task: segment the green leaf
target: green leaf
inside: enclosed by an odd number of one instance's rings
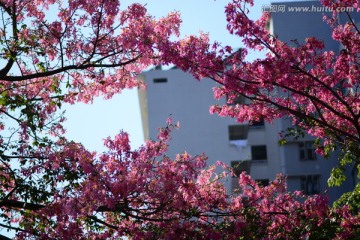
[[[346,179],[346,175],[344,173],[344,169],[341,167],[334,167],[331,172],[330,177],[328,180],[328,185],[331,187],[336,186],[340,186]]]
[[[360,183],[357,183],[357,184],[352,192],[348,192],[344,194],[337,200],[333,204],[335,208],[338,208],[345,205],[349,206],[351,211],[353,211],[353,213],[358,213],[360,209]]]
[[[286,144],[287,143],[286,139],[280,139],[278,142],[279,145],[282,146]]]
[[[354,155],[349,151],[347,152],[346,152],[342,158],[340,160],[340,166],[345,166],[352,163],[354,159]]]

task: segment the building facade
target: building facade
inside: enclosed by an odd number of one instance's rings
[[[158,67],[144,73],[139,77],[148,84],[146,91],[139,91],[142,120],[145,138],[156,139],[158,128],[164,126],[166,119],[170,116],[176,121],[180,122],[181,128],[172,132],[172,139],[168,153],[169,157],[175,157],[175,154],[186,151],[191,155],[202,154],[203,152],[209,157],[208,164],[213,164],[219,160],[235,168],[236,172],[247,171],[256,180],[265,185],[279,173],[286,174],[289,191],[301,190],[308,194],[314,194],[328,191],[331,201],[335,200],[344,192],[352,190],[353,185],[350,177],[346,183],[340,188],[328,188],[327,182],[331,169],[338,163],[335,155],[326,160],[314,153],[314,139],[309,136],[295,141],[290,141],[284,146],[279,146],[279,132],[293,126],[288,119],[280,119],[271,124],[261,121],[250,125],[246,123],[239,124],[234,119],[221,117],[209,114],[209,106],[216,104],[225,104],[225,99],[219,100],[214,100],[212,88],[216,87],[216,83],[209,79],[198,81],[189,74],[175,68],[164,70]],[[300,44],[306,37],[313,36],[324,40],[328,50],[340,50],[339,44],[332,40],[330,27],[322,19],[324,15],[320,12],[272,12],[272,17],[269,25],[270,31],[284,41],[291,44],[296,39]],[[309,1],[292,3],[276,3],[287,8],[291,6],[320,6],[318,1]],[[228,189],[233,190],[237,188],[237,178],[231,178],[224,181]],[[242,98],[237,100],[244,103]]]
[[[323,41],[325,45],[324,51],[334,51],[337,55],[343,47],[340,43],[332,39],[332,29],[329,24],[325,21],[326,17],[332,16],[332,9],[322,6],[320,1],[305,1],[293,2],[285,1],[273,3],[270,8],[265,9],[271,13],[271,18],[269,22],[269,28],[270,32],[281,40],[290,45],[296,46],[298,44],[303,44],[308,37],[315,37]],[[338,155],[335,153],[327,160],[313,154],[313,140],[309,135],[303,139],[288,143],[283,149],[284,164],[282,169],[286,174],[288,178],[288,186],[289,190],[301,189],[310,194],[313,193],[322,192],[327,188],[331,201],[335,200],[343,193],[352,190],[355,184],[356,178],[354,173],[349,168],[347,174],[347,181],[339,188],[328,188],[327,181],[329,177],[331,169],[337,164],[337,159]],[[352,20],[356,23],[360,23],[360,16],[355,9],[347,8],[338,9],[339,23],[344,24],[349,20],[347,13],[351,16]],[[282,119],[281,128],[285,129],[291,125],[289,121]]]

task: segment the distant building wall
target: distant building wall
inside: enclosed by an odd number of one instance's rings
[[[142,77],[146,82],[147,86],[146,95],[146,100],[144,93],[141,93],[142,98],[142,115],[148,115],[146,129],[148,129],[148,138],[156,139],[157,131],[159,127],[163,127],[167,118],[171,116],[174,121],[179,121],[181,126],[179,130],[172,131],[172,140],[170,144],[168,155],[173,158],[177,154],[186,151],[191,155],[206,153],[209,158],[208,164],[212,164],[220,160],[224,162],[250,160],[250,146],[238,147],[230,144],[228,130],[228,126],[233,125],[240,125],[230,118],[221,118],[216,115],[210,115],[209,110],[210,106],[220,102],[213,99],[213,95],[212,88],[216,86],[210,79],[205,79],[200,82],[196,80],[189,74],[177,69],[163,70],[153,70],[142,73]]]
[[[327,160],[315,155],[312,143],[314,139],[309,136],[297,141],[291,141],[282,147],[278,145],[279,137],[277,133],[293,125],[288,119],[275,120],[273,124],[266,123],[248,127],[248,123],[238,124],[234,119],[221,117],[209,114],[209,107],[214,104],[225,104],[225,100],[218,101],[214,100],[212,88],[217,87],[216,83],[208,79],[198,81],[189,74],[175,68],[167,70],[162,70],[158,67],[152,70],[144,72],[140,77],[147,85],[147,90],[139,92],[145,138],[156,139],[157,131],[159,127],[165,126],[166,119],[170,116],[176,121],[180,121],[181,129],[173,131],[168,156],[173,157],[177,154],[186,151],[191,155],[201,154],[204,152],[209,158],[208,164],[214,164],[218,159],[231,166],[235,166],[237,162],[242,163],[239,171],[245,170],[250,173],[253,178],[260,181],[264,184],[273,179],[277,173],[284,173],[288,178],[288,187],[290,191],[301,190],[308,194],[321,193],[328,189],[327,183],[332,167],[337,164],[337,155]],[[322,39],[326,45],[326,50],[339,51],[340,45],[331,39],[331,29],[322,19],[322,13],[309,13],[277,12],[271,13],[270,30],[282,40],[291,44],[296,44],[292,40],[297,39],[298,43],[303,43],[305,38],[312,36]],[[337,199],[343,192],[351,190],[353,186],[350,175],[348,181],[340,188],[332,188],[328,190],[331,201]],[[309,1],[307,2],[285,3],[275,3],[280,5],[291,6],[320,6],[318,1]],[[225,182],[226,186],[231,190],[237,187],[237,179],[233,178]]]
[[[327,16],[332,16],[332,12],[322,6],[319,1],[304,1],[302,2],[278,2],[271,4],[278,6],[272,9],[279,9],[280,5],[284,11],[271,11],[270,31],[281,40],[293,46],[304,43],[306,38],[311,37],[315,37],[323,41],[325,45],[324,51],[334,51],[337,55],[342,47],[340,43],[332,39],[332,29],[324,19]],[[319,156],[314,160],[304,159],[300,159],[300,150],[307,151],[306,146],[304,149],[304,144],[314,139],[307,135],[304,139],[288,143],[284,148],[284,156],[286,160],[285,172],[288,177],[288,186],[289,190],[303,189],[307,187],[309,191],[322,192],[326,189],[332,201],[340,197],[342,193],[353,190],[353,177],[349,169],[348,173],[348,179],[340,188],[329,188],[327,183],[331,170],[338,162],[336,152],[327,161]],[[353,18],[355,22],[359,22],[360,16],[355,10],[349,13]],[[339,23],[344,23],[349,20],[345,13],[340,13]],[[282,120],[283,129],[285,129],[290,125],[288,120]],[[312,11],[301,11],[299,10],[308,8]]]

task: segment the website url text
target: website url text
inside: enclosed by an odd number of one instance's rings
[[[295,6],[277,5],[263,5],[262,7],[262,11],[265,12],[277,12],[281,13],[290,12],[332,12],[335,10],[334,9],[329,7],[323,6],[313,6],[315,5],[309,6]],[[352,12],[354,11],[354,7],[339,7],[335,9],[336,12]]]

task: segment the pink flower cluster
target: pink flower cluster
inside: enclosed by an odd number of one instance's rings
[[[260,19],[255,21],[248,18],[248,5],[252,6],[252,1],[245,1],[233,0],[226,6],[225,11],[228,23],[227,27],[230,33],[239,37],[246,47],[234,53],[229,54],[231,47],[223,47],[219,44],[214,44],[211,49],[207,39],[200,37],[192,41],[192,47],[181,45],[173,62],[183,70],[192,72],[197,78],[207,77],[217,82],[220,86],[214,89],[214,95],[216,99],[228,97],[228,103],[224,105],[216,105],[211,107],[210,112],[223,116],[229,116],[240,122],[256,120],[262,118],[269,122],[285,116],[290,116],[295,124],[300,126],[311,135],[323,139],[324,146],[319,146],[318,152],[329,143],[335,142],[341,146],[346,146],[356,144],[360,141],[360,71],[358,57],[360,50],[360,35],[359,26],[350,17],[345,25],[339,23],[338,14],[335,10],[332,18],[327,20],[333,29],[332,38],[345,48],[339,52],[324,51],[324,43],[320,40],[311,37],[306,39],[304,43],[297,46],[290,46],[269,33],[266,27],[266,23],[270,17],[268,13],[264,13]],[[358,1],[321,1],[324,5],[334,9],[338,7],[353,7],[359,11]],[[248,62],[246,57],[249,49],[257,51],[262,50],[267,55],[263,58]],[[243,96],[250,100],[249,104],[235,105],[231,104],[235,96]],[[346,13],[342,13],[342,18],[346,17]],[[204,42],[200,45],[197,41]]]
[[[127,88],[144,86],[136,77],[146,66],[162,64],[176,64],[179,68],[192,73],[198,78],[208,77],[220,84],[214,91],[216,99],[228,96],[230,104],[239,94],[252,100],[250,104],[213,106],[210,112],[244,121],[264,119],[271,121],[286,115],[310,134],[323,139],[324,146],[340,143],[344,146],[358,146],[360,129],[359,71],[358,54],[360,47],[359,30],[353,22],[343,25],[337,25],[336,17],[327,20],[333,27],[333,38],[345,47],[340,54],[323,51],[324,43],[311,37],[300,47],[291,47],[269,34],[265,27],[269,18],[266,14],[256,22],[247,17],[246,4],[252,5],[253,1],[232,0],[225,9],[229,32],[242,38],[246,48],[257,50],[268,50],[266,57],[252,62],[246,61],[247,49],[232,53],[231,47],[216,43],[210,44],[208,35],[191,36],[180,40],[171,40],[173,36],[178,37],[181,20],[178,13],[171,13],[157,20],[147,13],[145,6],[135,3],[124,9],[118,0],[36,0],[32,1],[0,0],[2,16],[0,32],[0,56],[3,61],[0,72],[0,215],[4,220],[0,226],[17,232],[17,239],[118,239],[125,237],[140,239],[306,239],[314,238],[333,239],[353,239],[360,234],[360,218],[349,206],[334,208],[329,207],[325,196],[306,197],[301,192],[287,193],[284,176],[280,176],[266,187],[260,186],[245,173],[240,174],[238,194],[230,194],[226,190],[221,179],[233,173],[224,163],[206,167],[206,155],[191,156],[186,151],[172,159],[165,155],[171,131],[175,126],[169,118],[166,128],[159,129],[158,141],[149,140],[137,150],[131,150],[128,135],[124,132],[103,141],[108,151],[101,154],[88,151],[81,144],[65,139],[62,124],[66,117],[57,113],[63,103],[90,102],[99,95],[109,98]],[[359,7],[357,1],[321,1],[328,6],[350,6]],[[325,149],[319,148],[317,152],[325,154]]]
[[[59,177],[52,183],[58,186],[62,185],[52,197],[48,199],[48,203],[18,220],[20,226],[24,226],[24,230],[17,235],[20,240],[34,235],[39,239],[59,238],[66,239],[81,239],[85,237],[89,239],[116,239],[125,236],[135,239],[153,238],[164,239],[180,238],[185,239],[237,239],[241,238],[266,239],[293,238],[297,239],[323,236],[328,239],[335,239],[355,237],[359,230],[360,220],[358,216],[352,214],[348,207],[333,209],[329,206],[326,196],[319,195],[307,197],[300,192],[288,193],[286,189],[286,179],[280,175],[267,186],[262,187],[244,172],[239,177],[239,194],[229,194],[222,183],[215,165],[205,169],[207,158],[203,155],[191,157],[188,153],[178,154],[174,160],[165,155],[169,135],[158,141],[147,141],[145,145],[134,151],[130,150],[128,136],[124,131],[112,138],[104,141],[109,150],[102,154],[89,153],[79,144],[66,144],[59,151],[50,153],[51,158],[35,171],[45,173],[50,170],[58,172],[53,175]],[[166,127],[170,130],[175,126],[170,124]]]

